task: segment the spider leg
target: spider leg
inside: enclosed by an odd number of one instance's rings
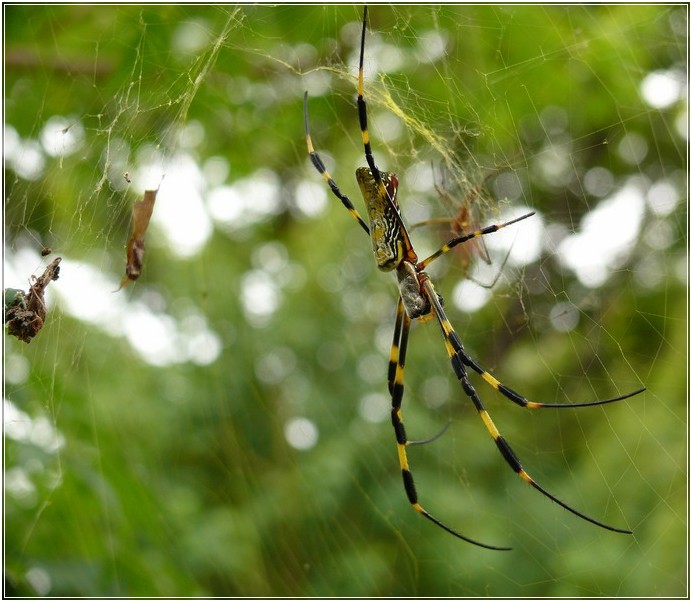
[[[364,98],[364,78],[363,73],[364,57],[365,39],[367,24],[367,6],[364,6],[361,41],[358,78],[358,94],[357,103],[360,126],[366,159],[367,163],[376,182],[381,183],[380,169],[376,166],[372,152],[367,124],[367,113],[366,104]]]
[[[536,482],[523,468],[519,459],[509,444],[499,432],[470,381],[462,357],[462,349],[458,338],[446,315],[433,286],[427,275],[423,275],[422,285],[431,303],[432,309],[440,325],[449,357],[455,373],[465,393],[472,401],[486,428],[495,442],[504,459],[519,477],[550,499],[570,512],[583,519],[602,528],[616,532],[631,534],[631,531],[610,526],[586,515],[570,506],[553,495]]]
[[[645,391],[647,388],[642,388],[623,395],[607,399],[588,402],[554,404],[552,403],[542,403],[530,401],[516,391],[498,381],[494,376],[485,370],[472,358],[467,354],[456,333],[452,330],[448,335],[456,349],[456,353],[462,362],[476,372],[489,384],[502,395],[514,403],[522,407],[531,409],[548,408],[575,408],[602,405],[617,402],[632,397]]]
[[[397,307],[395,326],[388,367],[388,388],[390,395],[394,396],[394,391],[397,369],[404,370],[406,348],[404,348],[403,357],[400,351],[401,347],[401,339],[403,328],[403,324],[405,313],[403,302],[399,295]],[[398,386],[402,389],[396,393],[403,398],[403,377]]]
[[[390,361],[388,373],[388,381],[392,404],[391,418],[397,442],[397,451],[405,489],[409,502],[415,510],[447,532],[463,540],[480,547],[495,550],[508,550],[511,548],[493,546],[479,542],[465,536],[449,527],[429,513],[419,504],[413,477],[409,467],[406,451],[406,447],[412,444],[407,438],[403,422],[401,406],[404,388],[403,382],[406,351],[411,320],[406,313],[400,296],[398,301],[394,337],[390,357]]]
[[[394,388],[396,376],[397,366],[401,366],[402,373],[404,368],[405,358],[405,345],[403,355],[400,354],[401,344],[402,326],[405,313],[403,303],[400,296],[397,311],[394,333],[394,337],[391,348],[388,369],[388,388],[390,395],[394,395]],[[451,425],[451,421],[448,421],[442,429],[434,435],[425,439],[419,440],[407,440],[407,446],[423,445],[435,441],[447,431]],[[403,400],[403,374],[402,374],[401,390],[396,392]]]
[[[348,196],[341,192],[338,186],[327,171],[325,166],[312,144],[309,128],[308,109],[308,92],[306,91],[304,95],[304,118],[306,139],[309,156],[315,168],[322,176],[329,186],[332,192],[342,203],[368,235],[370,234],[369,228],[356,209]]]
[[[542,408],[563,408],[567,407],[574,408],[609,404],[629,398],[641,393],[647,389],[642,388],[623,395],[603,400],[566,404],[539,403],[530,401],[518,392],[503,384],[483,368],[467,354],[454,330],[450,330],[445,336],[453,338],[458,351],[459,356],[464,364],[479,374],[484,380],[505,397],[520,406],[533,409]],[[418,263],[416,267],[418,271],[424,270],[427,265],[459,244],[494,232],[534,215],[535,211],[504,223],[491,225],[468,234],[453,239],[444,245],[436,252],[424,260]]]
[[[359,121],[366,160],[374,180],[378,185],[383,198],[388,198],[390,202],[394,203],[387,190],[382,179],[380,171],[376,165],[372,151],[367,123],[367,109],[364,97],[364,60],[365,40],[367,25],[367,4],[364,8],[359,62],[358,81],[358,91],[357,104]]]
[[[444,244],[440,249],[422,261],[417,264],[416,268],[420,271],[424,270],[429,264],[458,245],[468,241],[497,231],[524,219],[533,216],[536,212],[531,212],[512,220],[499,224],[494,224],[468,234],[457,237]]]
[[[626,394],[606,399],[587,402],[569,403],[543,403],[530,401],[518,392],[503,384],[474,360],[466,351],[458,336],[449,323],[443,329],[446,337],[455,350],[456,355],[464,365],[470,368],[481,376],[490,386],[512,402],[524,408],[534,409],[547,408],[576,408],[603,405],[620,401],[634,396],[643,392],[647,388],[641,388]]]
[[[448,430],[451,425],[451,421],[447,421],[444,427],[438,431],[435,435],[424,439],[418,440],[409,440],[407,444],[408,447],[427,444],[433,442],[442,436]]]

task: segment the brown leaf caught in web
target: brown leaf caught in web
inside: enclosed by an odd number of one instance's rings
[[[5,299],[5,321],[8,333],[27,343],[40,331],[43,326],[46,315],[46,308],[44,298],[45,289],[51,281],[57,280],[59,276],[61,257],[57,257],[46,268],[41,276],[34,279],[34,283],[30,286],[28,294],[18,289],[5,289],[4,293]]]
[[[158,191],[158,189],[154,190],[146,190],[142,200],[135,203],[132,210],[133,220],[133,224],[132,233],[128,241],[126,255],[127,259],[126,270],[126,276],[122,281],[118,290],[128,285],[129,283],[138,279],[142,270],[145,247],[144,236],[148,227]]]

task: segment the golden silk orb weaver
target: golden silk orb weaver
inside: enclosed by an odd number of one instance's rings
[[[379,170],[373,156],[368,128],[364,86],[363,68],[367,22],[367,6],[363,14],[357,92],[357,110],[367,166],[358,168],[355,173],[367,210],[368,223],[363,219],[347,195],[343,193],[326,169],[311,140],[308,115],[308,92],[304,96],[304,120],[307,149],[312,163],[335,195],[370,238],[378,269],[396,272],[399,290],[393,339],[388,368],[388,387],[391,398],[391,420],[394,430],[400,467],[407,497],[413,509],[449,533],[474,545],[494,550],[508,550],[512,548],[489,545],[466,536],[435,517],[420,504],[407,456],[407,447],[422,442],[408,440],[404,426],[402,412],[404,388],[404,370],[409,332],[412,320],[434,317],[439,325],[450,362],[464,393],[471,401],[505,461],[518,476],[546,497],[582,519],[610,531],[631,534],[629,530],[611,526],[592,518],[562,501],[539,484],[526,472],[519,458],[496,427],[470,379],[468,369],[476,373],[488,384],[503,396],[523,408],[575,408],[607,404],[623,400],[643,392],[644,388],[613,398],[582,403],[558,404],[532,402],[494,377],[467,353],[446,314],[442,300],[425,270],[428,265],[460,244],[495,232],[532,216],[533,212],[504,223],[490,225],[453,238],[429,257],[419,260],[415,252],[397,200],[399,182],[395,173]]]

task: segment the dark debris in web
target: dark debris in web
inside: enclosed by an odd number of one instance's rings
[[[27,343],[40,331],[44,324],[46,316],[46,309],[44,297],[45,290],[49,283],[59,278],[61,257],[57,257],[46,267],[42,275],[37,278],[33,276],[33,283],[30,287],[28,293],[20,289],[6,288],[4,292],[5,323],[9,334]]]

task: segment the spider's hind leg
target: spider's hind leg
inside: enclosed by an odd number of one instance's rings
[[[471,399],[479,415],[505,461],[520,478],[544,495],[573,514],[591,523],[608,530],[627,534],[631,534],[630,530],[613,527],[597,520],[573,508],[546,490],[531,477],[524,469],[517,455],[495,425],[472,384],[469,380],[463,357],[465,353],[458,337],[447,317],[441,304],[437,301],[437,297],[434,287],[426,276],[423,281],[423,286],[431,301],[433,312],[436,316],[444,337],[444,340],[453,369],[465,394]]]
[[[410,504],[418,512],[449,533],[463,540],[480,547],[495,550],[507,550],[511,548],[493,546],[479,542],[465,536],[451,528],[429,513],[419,504],[418,497],[412,473],[408,463],[406,448],[415,443],[408,440],[406,435],[401,408],[404,389],[403,381],[408,335],[410,329],[411,319],[406,313],[401,296],[398,301],[394,337],[390,355],[390,360],[388,374],[388,382],[392,405],[391,412],[391,419],[396,438],[398,455],[405,491]],[[432,439],[441,436],[441,432]]]

